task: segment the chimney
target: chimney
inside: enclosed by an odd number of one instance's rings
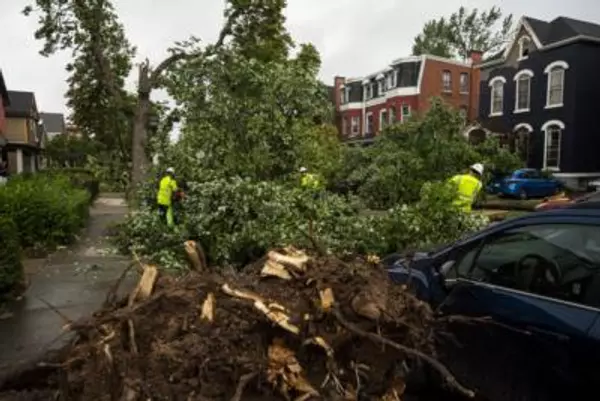
[[[337,128],[340,135],[342,135],[343,128],[341,112],[340,113],[341,101],[341,89],[344,84],[346,80],[345,77],[335,76],[334,79],[334,84],[333,93],[335,109],[334,114],[334,123]]]
[[[470,59],[473,64],[477,64],[481,63],[483,54],[481,51],[473,50],[471,50],[470,53]]]
[[[343,86],[345,82],[345,77],[336,76],[335,78],[334,76],[334,102],[336,111],[340,110],[341,102],[341,96],[340,98],[342,84]]]

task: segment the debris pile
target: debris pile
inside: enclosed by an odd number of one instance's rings
[[[156,267],[143,264],[143,274],[137,287],[129,297],[85,320],[71,323],[68,328],[77,333],[77,339],[62,356],[53,384],[61,400],[110,401],[175,400],[189,401],[202,400],[356,400],[361,399],[402,400],[411,389],[410,377],[418,370],[428,370],[438,383],[456,394],[472,397],[473,393],[457,382],[449,371],[434,358],[435,319],[429,307],[389,280],[376,259],[341,260],[333,256],[313,257],[291,247],[269,252],[267,256],[240,272],[207,271],[203,258],[195,252],[193,243],[185,246],[194,270],[180,279],[160,274]]]

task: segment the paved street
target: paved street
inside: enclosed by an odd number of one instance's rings
[[[116,194],[108,194],[100,197],[93,206],[88,227],[77,244],[68,249],[61,250],[44,260],[34,260],[24,261],[30,285],[23,297],[9,306],[9,313],[0,320],[0,372],[7,367],[39,357],[49,350],[58,348],[68,340],[70,333],[65,333],[62,329],[65,321],[47,305],[53,306],[66,316],[73,320],[92,313],[102,305],[108,292],[129,262],[129,258],[115,254],[108,246],[105,236],[107,227],[123,218],[127,211],[123,198]],[[121,287],[120,294],[128,290],[136,280],[134,268]]]

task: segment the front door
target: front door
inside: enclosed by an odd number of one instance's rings
[[[556,395],[560,389],[581,390],[586,387],[580,383],[590,384],[594,374],[599,375],[600,348],[590,337],[590,331],[600,313],[600,220],[592,224],[581,222],[566,224],[543,224],[510,229],[491,235],[465,252],[455,265],[458,278],[440,309],[443,313],[465,315],[478,318],[489,317],[493,318],[494,336],[481,351],[489,357],[497,351],[497,357],[507,357],[513,363],[488,361],[508,369],[520,369],[529,370],[520,376],[528,383],[537,383]]]

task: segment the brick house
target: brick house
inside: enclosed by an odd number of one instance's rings
[[[473,121],[478,116],[479,80],[479,71],[475,66],[481,59],[481,53],[473,52],[470,60],[464,62],[428,55],[406,57],[394,61],[382,70],[361,78],[334,77],[334,87],[336,95],[335,106],[340,135],[343,140],[358,143],[368,143],[388,124],[404,121],[410,117],[427,111],[432,97],[439,96],[446,102],[462,111],[467,121]]]
[[[10,100],[9,106],[5,108],[6,120],[6,127],[4,135],[7,141],[4,151],[7,157],[9,173],[14,174],[26,172],[34,172],[39,169],[41,162],[41,153],[43,149],[44,139],[44,133],[43,128],[39,123],[39,115],[34,93],[21,91],[8,91],[8,96]]]

